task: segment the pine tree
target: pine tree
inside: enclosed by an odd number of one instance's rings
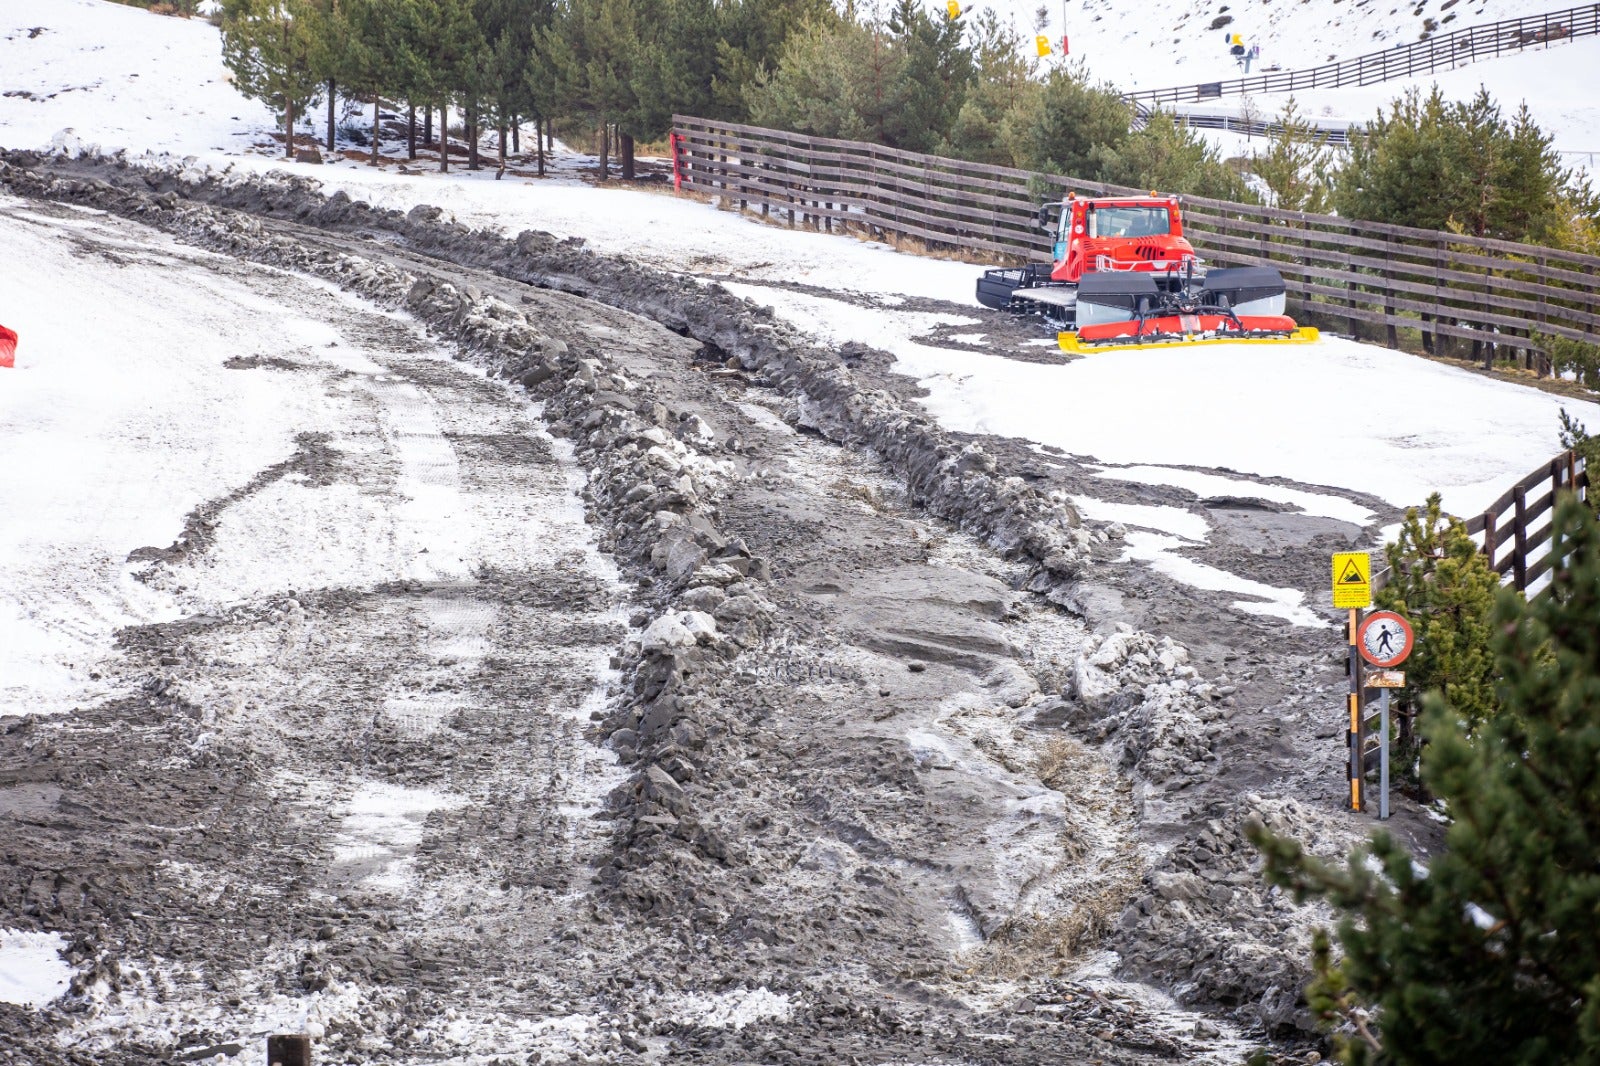
[[[1575,450],[1584,463],[1591,483],[1587,500],[1592,510],[1600,514],[1600,492],[1596,492],[1596,484],[1600,482],[1600,438],[1589,434],[1585,425],[1567,412],[1564,407],[1559,412],[1561,446],[1566,449]],[[1584,356],[1590,374],[1600,376],[1600,351],[1595,351],[1593,346],[1585,346],[1590,349]]]
[[[372,120],[369,165],[378,166],[380,142],[380,105],[383,92],[397,88],[403,35],[396,31],[400,23],[400,0],[341,0],[339,8],[338,53],[332,57],[330,76],[354,96],[367,98],[372,106]]]
[[[968,26],[975,69],[974,82],[965,96],[942,153],[969,160],[1001,166],[1019,166],[1019,134],[1036,103],[1042,85],[1031,77],[1020,34],[1001,23],[993,9],[982,9]]]
[[[1450,153],[1445,134],[1446,104],[1437,87],[1425,100],[1414,87],[1392,103],[1388,115],[1381,112],[1350,144],[1345,165],[1336,173],[1335,204],[1341,214],[1355,218],[1442,230],[1450,219],[1453,196],[1448,180]]]
[[[826,19],[809,24],[788,37],[774,72],[759,74],[747,93],[751,122],[819,135],[852,139],[871,139],[875,132],[867,103],[871,96],[866,84],[881,65],[882,50],[871,31],[857,22]]]
[[[896,121],[886,137],[886,142],[911,151],[932,152],[949,136],[975,74],[974,56],[964,42],[961,23],[941,17],[934,20],[917,0],[898,0],[887,25],[899,55],[893,92],[892,113]]]
[[[1412,625],[1416,644],[1405,664],[1408,687],[1396,691],[1400,720],[1408,725],[1420,710],[1420,693],[1440,691],[1474,731],[1494,710],[1494,667],[1490,644],[1490,619],[1499,586],[1498,578],[1459,519],[1442,514],[1440,494],[1433,493],[1422,510],[1409,508],[1396,540],[1384,549],[1392,576],[1376,595],[1377,607],[1399,613]],[[1413,731],[1403,727],[1396,763],[1404,769],[1413,766],[1419,752]]]
[[[1351,141],[1347,162],[1336,174],[1335,203],[1341,213],[1352,217],[1513,241],[1539,240],[1571,229],[1570,215],[1583,198],[1570,171],[1562,169],[1549,137],[1537,128],[1524,106],[1509,124],[1487,91],[1481,89],[1470,102],[1447,103],[1436,86],[1426,99],[1413,88]]]
[[[720,31],[715,46],[715,69],[710,117],[744,122],[750,115],[750,93],[761,78],[770,78],[776,71],[790,38],[808,27],[834,26],[843,21],[854,21],[840,13],[829,0],[723,0],[718,6]]]
[[[1267,879],[1304,897],[1323,896],[1343,913],[1337,929],[1343,958],[1320,952],[1310,997],[1330,1021],[1355,1027],[1336,1040],[1346,1063],[1447,1064],[1492,1063],[1522,1066],[1600,1061],[1600,664],[1600,523],[1569,494],[1558,503],[1552,522],[1555,565],[1550,591],[1530,604],[1511,592],[1501,592],[1493,617],[1495,670],[1499,678],[1499,710],[1470,735],[1465,718],[1444,695],[1432,693],[1425,699],[1423,773],[1428,785],[1446,802],[1451,821],[1445,848],[1424,870],[1389,834],[1380,831],[1340,869],[1306,857],[1299,845],[1251,825],[1250,837],[1265,854]]]
[[[1295,99],[1291,94],[1276,120],[1278,130],[1270,135],[1265,152],[1252,152],[1249,169],[1271,189],[1273,196],[1271,205],[1283,210],[1322,213],[1328,209],[1331,192],[1330,168],[1333,156],[1325,134],[1321,133],[1300,115]]]
[[[1102,174],[1109,159],[1113,161],[1130,135],[1134,110],[1110,85],[1091,86],[1086,70],[1079,64],[1050,70],[1036,110],[1023,135],[1024,166],[1034,170],[1094,180]]]
[[[397,31],[405,41],[398,53],[406,57],[409,74],[403,78],[410,97],[440,110],[440,172],[448,171],[448,114],[453,103],[475,100],[483,91],[488,47],[471,13],[471,0],[402,0]]]
[[[671,117],[677,112],[704,116],[712,108],[716,67],[716,49],[706,43],[718,40],[720,21],[714,0],[663,0],[656,12],[645,21],[630,80],[634,106],[619,121],[620,129],[630,137],[653,141],[665,136],[671,127]],[[631,177],[631,160],[624,156],[624,177]]]
[[[223,0],[221,19],[223,60],[241,93],[258,100],[284,115],[286,158],[294,155],[293,128],[295,119],[315,99],[321,86],[319,77],[312,64],[317,39],[316,30],[318,10],[311,0]]]
[[[1142,129],[1132,132],[1115,152],[1103,151],[1097,157],[1096,179],[1130,187],[1196,195],[1239,202],[1257,202],[1259,198],[1236,172],[1222,162],[1218,150],[1193,130],[1178,123],[1171,113],[1156,110]]]

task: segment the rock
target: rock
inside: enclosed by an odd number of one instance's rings
[[[320,152],[315,145],[296,149],[294,158],[297,163],[320,165],[324,162]]]
[[[519,382],[526,388],[532,388],[556,375],[558,369],[549,362],[540,362],[523,374]]]
[[[1205,892],[1205,884],[1197,875],[1186,873],[1157,871],[1152,876],[1152,885],[1157,896],[1163,899],[1199,899]]]
[[[649,625],[640,638],[641,650],[647,654],[668,652],[674,649],[694,646],[697,642],[696,634],[692,632],[674,615],[663,615]]]
[[[679,620],[686,630],[693,635],[696,645],[706,645],[716,642],[718,638],[716,621],[711,615],[698,611],[684,611],[679,616]]]
[[[728,599],[727,593],[717,586],[698,586],[689,590],[680,597],[680,603],[690,610],[712,613]]]

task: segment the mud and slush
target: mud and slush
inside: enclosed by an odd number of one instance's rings
[[[329,282],[357,299],[328,312],[330,325],[364,348],[360,367],[313,348],[239,359],[241,372],[290,375],[349,406],[340,432],[302,434],[296,454],[194,512],[174,545],[128,545],[130,569],[183,608],[181,620],[122,631],[101,664],[125,695],[65,716],[0,716],[0,926],[60,933],[76,973],[67,996],[40,1012],[0,1005],[0,1063],[256,1062],[264,1032],[310,1031],[319,1063],[1139,1063],[1241,1060],[1252,1044],[1297,1057],[1317,1044],[1299,995],[1315,913],[1263,888],[1240,824],[1253,815],[1335,856],[1368,824],[1341,813],[1338,634],[1245,614],[1123,559],[1117,531],[1082,523],[1064,499],[1090,476],[1070,456],[1043,457],[1024,442],[955,436],[932,422],[883,352],[826,349],[711,283],[647,271],[536,232],[505,238],[457,227],[435,210],[379,212],[296,179],[261,180],[8,152],[0,188],[40,213],[90,208],[231,258],[230,267],[290,302]],[[1278,586],[1317,588],[1328,557],[1364,531],[1263,504],[1128,485],[1130,497],[1205,513],[1235,571]],[[239,566],[286,513],[302,523],[296,543],[366,552],[384,568],[356,588],[305,581],[228,601],[208,596],[208,575]],[[471,545],[453,560],[349,545],[364,533],[319,525],[317,493],[360,493],[382,527],[437,545]],[[454,504],[419,514],[417,484]],[[1393,824],[1402,837],[1427,831],[1409,811]]]

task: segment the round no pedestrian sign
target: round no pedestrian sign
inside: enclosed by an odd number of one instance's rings
[[[1403,617],[1391,611],[1379,611],[1371,614],[1362,622],[1357,635],[1358,650],[1362,657],[1375,666],[1387,669],[1396,666],[1405,660],[1412,650],[1414,639],[1412,628]]]

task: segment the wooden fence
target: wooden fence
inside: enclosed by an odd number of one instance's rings
[[[1278,270],[1286,282],[1291,312],[1315,324],[1342,324],[1361,338],[1399,347],[1399,329],[1419,329],[1426,350],[1453,353],[1462,342],[1489,359],[1511,355],[1536,368],[1543,358],[1538,334],[1600,344],[1600,258],[1529,245],[1187,196],[1184,207],[1185,227],[1203,258],[1222,266],[1266,265]],[[1071,191],[1082,194],[1129,193],[1137,190],[853,142],[675,115],[675,168],[685,187],[793,224],[829,229],[848,224],[885,237],[907,237],[1010,261],[1048,259],[1051,237],[1037,225],[1037,205]]]
[[[1464,524],[1503,583],[1521,591],[1542,591],[1542,579],[1552,569],[1551,548],[1553,511],[1560,491],[1575,491],[1581,500],[1589,500],[1591,482],[1583,458],[1571,449],[1550,459],[1509,489],[1482,513],[1465,520]],[[1386,565],[1373,573],[1372,587],[1374,592],[1388,584],[1392,573]]]
[[[1444,33],[1418,42],[1302,70],[1263,72],[1255,76],[1124,94],[1124,98],[1150,104],[1188,102],[1257,93],[1282,93],[1373,84],[1393,79],[1425,75],[1475,61],[1600,33],[1600,4],[1590,4],[1558,11],[1496,22]]]
[[[1465,522],[1468,532],[1481,537],[1482,549],[1501,578],[1521,592],[1536,586],[1551,567],[1550,544],[1552,528],[1551,521],[1557,494],[1564,490],[1576,491],[1581,499],[1587,499],[1590,480],[1582,458],[1571,450],[1535,470],[1508,490],[1483,513]]]

